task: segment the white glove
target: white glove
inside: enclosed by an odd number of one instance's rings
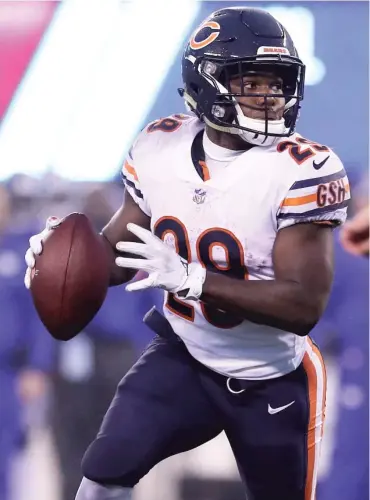
[[[43,249],[43,242],[51,230],[55,227],[60,224],[60,219],[56,217],[49,217],[46,222],[46,226],[44,230],[40,233],[33,236],[29,239],[30,248],[27,251],[25,255],[25,260],[27,265],[27,269],[25,274],[24,281],[26,288],[30,289],[31,285],[32,271],[35,266],[35,256],[40,255]]]
[[[197,263],[189,263],[176,253],[174,249],[170,247],[160,239],[149,231],[133,223],[129,223],[126,228],[138,237],[144,243],[128,242],[118,242],[116,248],[120,251],[138,255],[145,258],[141,259],[121,257],[117,257],[115,261],[117,265],[121,267],[146,271],[149,275],[147,278],[127,285],[126,291],[135,291],[153,287],[161,288],[173,293],[177,293],[180,298],[187,300],[197,300],[201,296],[203,284],[206,276],[206,269]]]

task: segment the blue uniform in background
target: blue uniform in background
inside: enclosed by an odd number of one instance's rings
[[[330,331],[336,347],[338,365],[340,372],[340,390],[338,396],[338,420],[334,435],[335,447],[329,474],[318,488],[318,500],[363,500],[368,497],[369,487],[369,402],[368,398],[369,384],[369,259],[354,257],[343,250],[337,238],[335,250],[336,261],[334,282],[331,297],[323,319],[314,330],[313,336],[320,343],[325,340],[325,336]]]
[[[24,269],[24,253],[28,246],[29,234],[4,234],[0,239],[0,405],[0,500],[9,500],[9,476],[13,457],[25,441],[27,431],[24,427],[23,408],[17,390],[17,382],[19,374],[25,369],[32,369],[44,372],[50,372],[54,365],[55,342],[45,330],[38,317],[34,308],[30,294],[25,288],[23,283]]]
[[[87,329],[91,338],[98,338],[103,337],[111,339],[127,339],[132,345],[137,354],[141,352],[154,336],[153,332],[143,323],[143,317],[154,304],[158,309],[162,310],[163,298],[163,292],[156,289],[150,289],[139,292],[126,292],[124,286],[113,287],[109,289],[106,299],[101,309],[89,325]]]

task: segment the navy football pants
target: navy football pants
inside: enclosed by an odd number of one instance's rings
[[[260,381],[231,380],[230,387],[234,390],[246,389],[238,394],[231,393],[226,385],[227,377],[214,373],[193,359],[181,341],[165,339],[157,336],[126,376],[122,379],[96,439],[89,447],[83,459],[82,468],[84,476],[99,483],[132,487],[157,463],[170,456],[196,447],[210,440],[224,430],[232,447],[249,500],[314,500],[319,447],[322,435],[322,425],[325,400],[325,376],[323,362],[317,347],[311,343],[302,363],[295,371],[280,378]],[[292,403],[280,412],[275,410]]]

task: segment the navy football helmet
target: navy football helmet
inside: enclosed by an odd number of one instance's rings
[[[294,133],[300,107],[304,94],[304,86],[305,66],[299,58],[297,51],[288,32],[272,15],[262,9],[238,7],[219,9],[203,22],[195,32],[185,49],[182,60],[182,73],[184,88],[178,91],[184,99],[188,108],[207,124],[215,129],[239,135],[246,141],[254,145],[268,146],[272,144],[280,137],[290,136]],[[242,85],[244,75],[271,72],[283,80],[283,96],[286,100],[282,120],[268,120],[268,112],[267,99],[272,96],[281,98],[282,94],[257,94],[264,97],[265,105],[265,119],[252,119],[244,115],[236,98],[242,96],[246,97],[256,95],[244,91],[243,84],[238,94],[231,92],[230,80],[239,78]]]

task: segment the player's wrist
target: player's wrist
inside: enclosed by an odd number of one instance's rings
[[[200,296],[202,295],[203,287],[206,277],[206,269],[198,263],[187,263],[187,276],[184,283],[180,286],[176,292],[176,295],[183,300],[199,300]]]

